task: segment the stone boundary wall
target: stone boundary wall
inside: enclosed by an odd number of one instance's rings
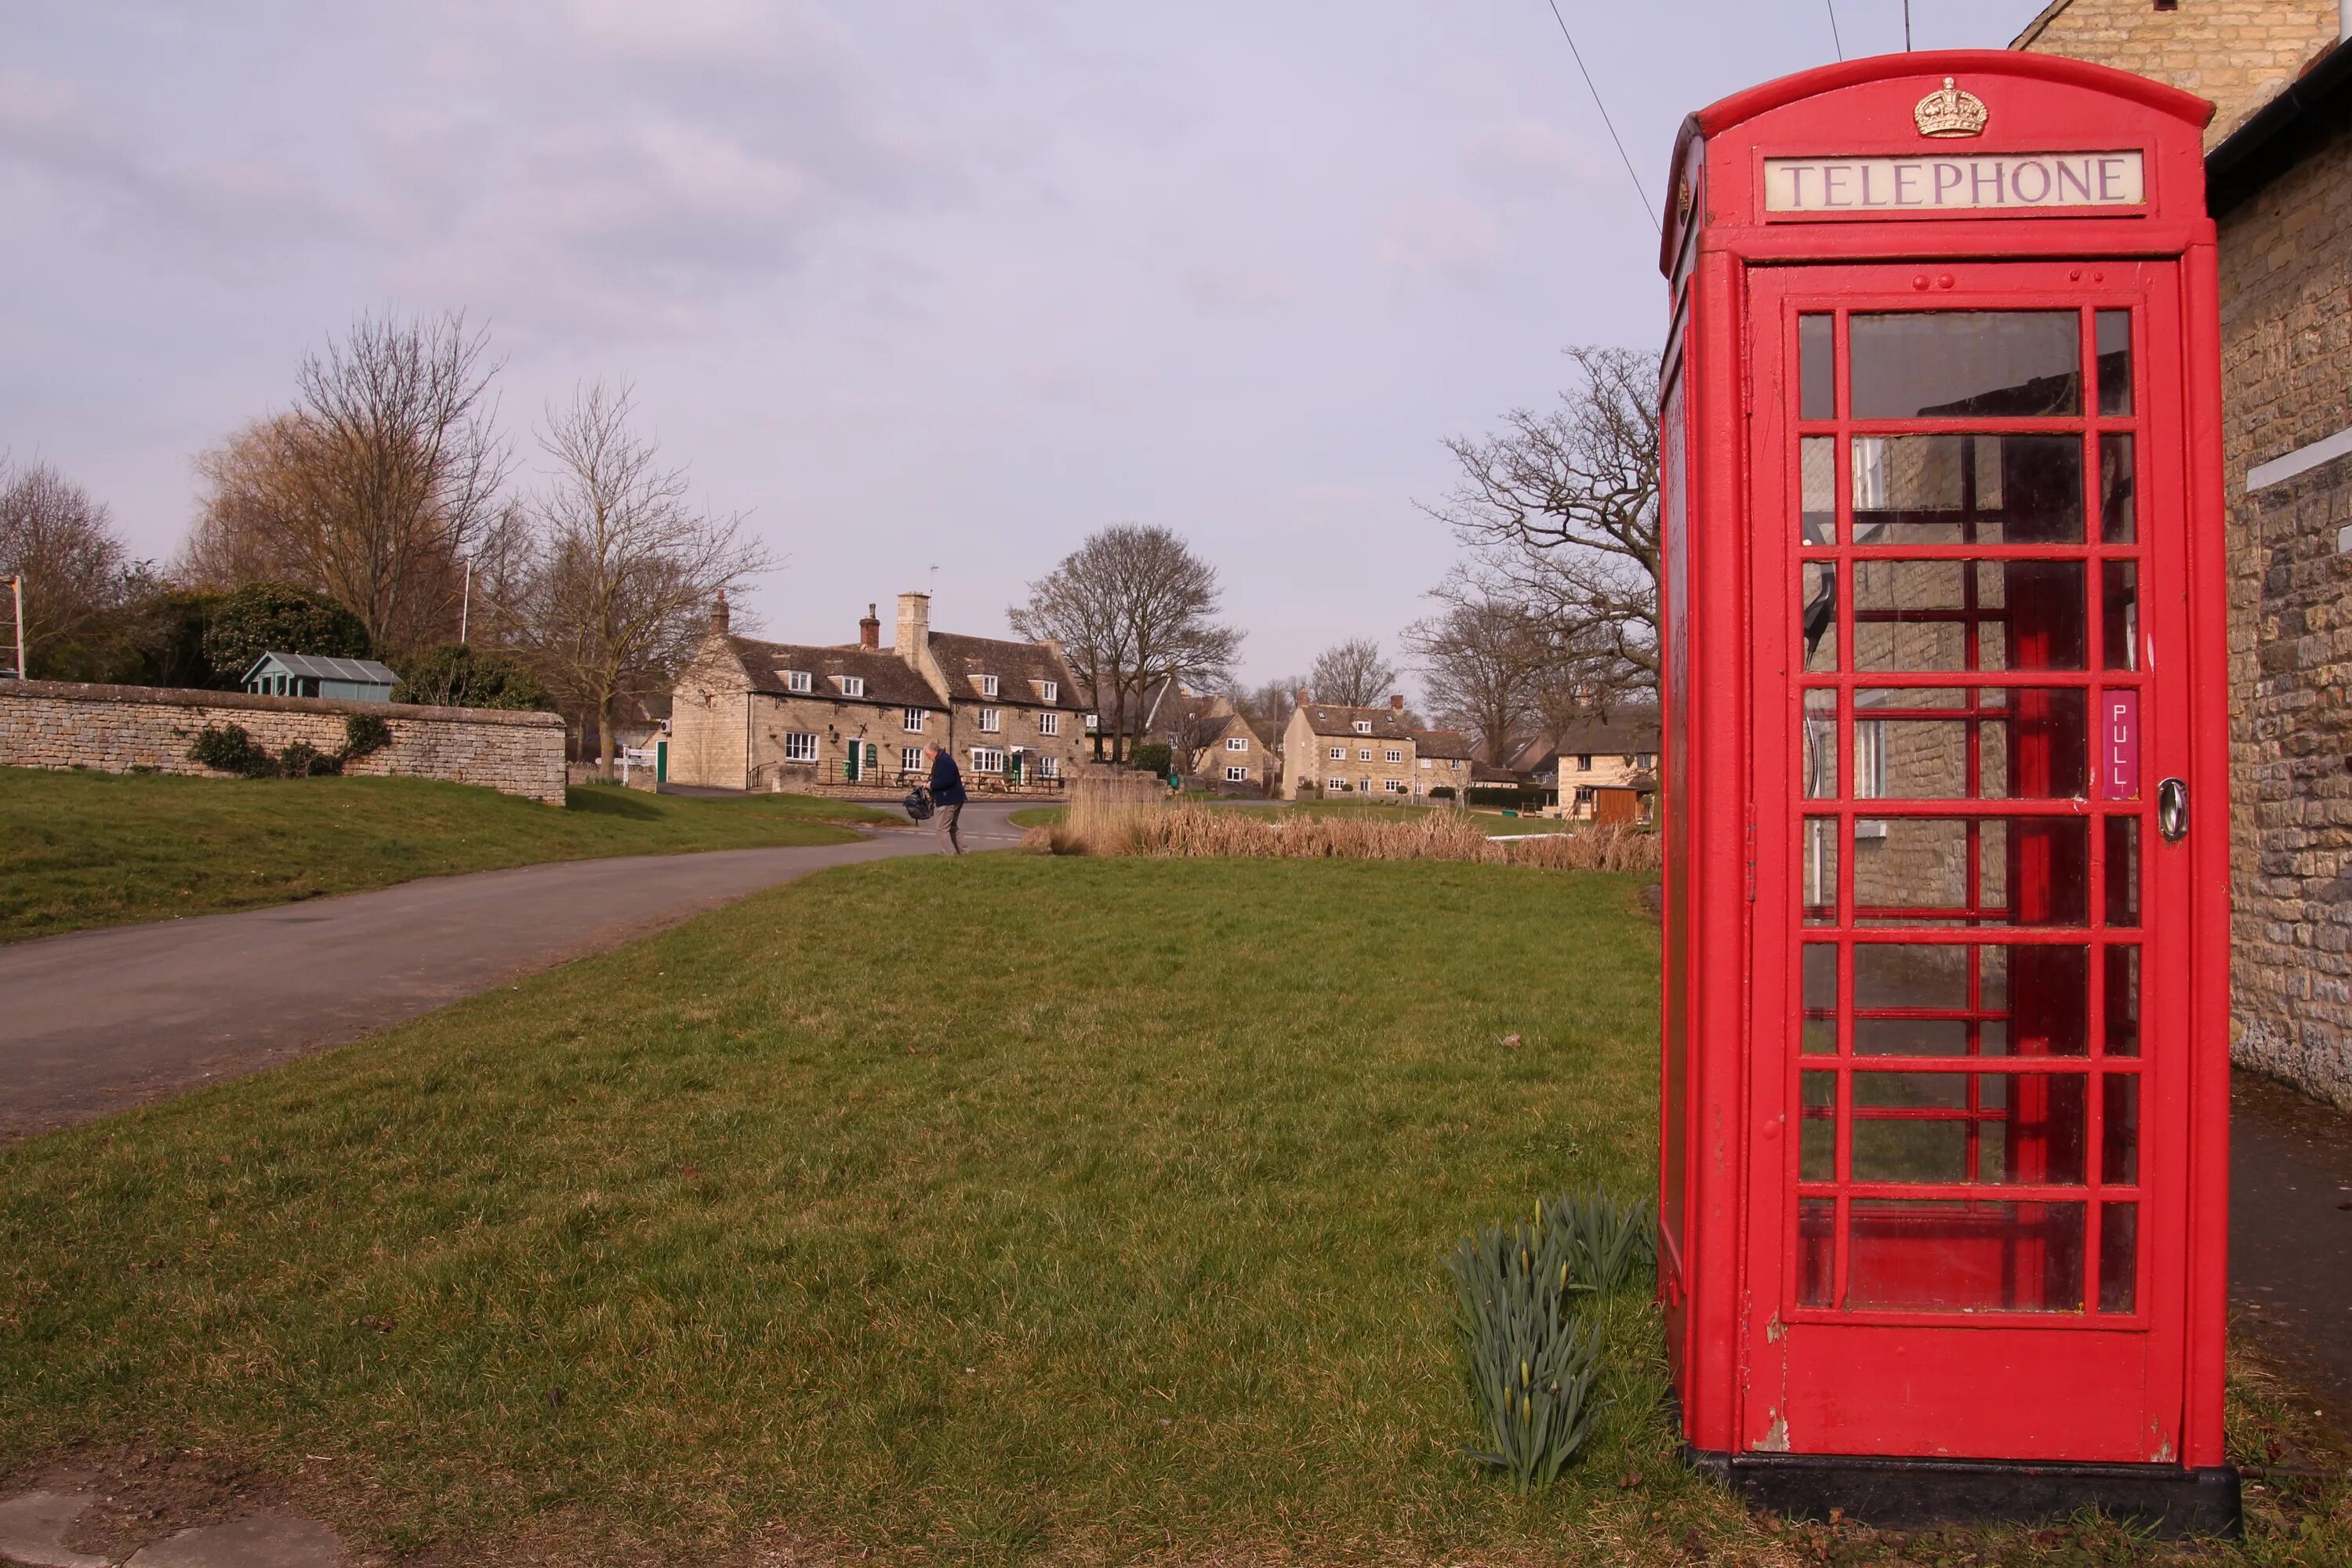
[[[37,681],[0,680],[0,766],[160,773],[227,778],[188,758],[195,735],[208,726],[239,725],[259,744],[274,752],[297,740],[331,753],[344,745],[347,716],[382,718],[392,731],[391,745],[350,765],[351,774],[418,777],[471,784],[560,806],[565,799],[564,729],[557,714],[255,695],[233,692]]]

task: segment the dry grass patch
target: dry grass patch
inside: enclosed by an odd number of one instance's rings
[[[1462,813],[1437,810],[1407,819],[1297,814],[1274,819],[1235,809],[1081,794],[1062,821],[1030,829],[1027,843],[1055,854],[1166,858],[1193,858],[1443,861],[1621,872],[1654,871],[1661,863],[1656,834],[1612,824],[1503,841],[1491,837],[1479,824]]]

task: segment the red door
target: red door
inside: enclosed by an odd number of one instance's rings
[[[2036,263],[1799,268],[1753,275],[1751,521],[1758,649],[1752,1120],[1742,1439],[1749,1451],[2179,1462],[2185,1305],[2187,855],[2158,833],[2158,781],[2189,776],[2179,283],[2174,263]]]

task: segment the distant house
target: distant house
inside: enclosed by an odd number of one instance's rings
[[[1624,709],[1568,725],[1543,746],[1521,752],[1520,771],[1540,778],[1550,773],[1556,780],[1558,811],[1570,819],[1645,822],[1654,819],[1660,727],[1655,709]]]
[[[1226,792],[1272,795],[1280,783],[1279,757],[1224,695],[1202,696],[1187,694],[1183,700],[1186,713],[1178,732],[1185,756],[1185,773],[1203,785]]]
[[[1085,760],[1087,708],[1056,646],[932,632],[928,595],[900,595],[896,639],[885,649],[872,605],[853,645],[793,645],[734,637],[723,595],[713,607],[710,629],[671,692],[667,780],[677,784],[782,793],[895,793],[923,777],[922,747],[935,741],[955,755],[973,793],[1057,793]]]
[[[1474,759],[1470,740],[1460,731],[1448,730],[1415,730],[1413,733],[1416,760],[1412,795],[1417,798],[1464,801],[1473,779]]]
[[[390,668],[377,661],[271,651],[263,653],[240,679],[243,689],[251,694],[319,698],[346,700],[389,702],[399,678]]]
[[[1417,772],[1418,743],[1402,696],[1393,696],[1386,707],[1357,707],[1313,702],[1310,692],[1302,690],[1284,739],[1281,794],[1286,800],[1318,795],[1327,797],[1367,796],[1377,799],[1411,798]]]

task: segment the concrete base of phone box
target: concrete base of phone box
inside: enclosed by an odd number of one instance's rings
[[[1826,1521],[1833,1510],[1858,1522],[1888,1529],[1915,1529],[1958,1522],[2027,1522],[2066,1517],[2088,1506],[2151,1526],[2162,1540],[2207,1535],[2235,1540],[2241,1531],[2241,1478],[2236,1467],[2189,1468],[2147,1464],[2087,1464],[1872,1457],[1704,1452],[1685,1446],[1683,1462],[1722,1481],[1749,1505],[1797,1519]]]

